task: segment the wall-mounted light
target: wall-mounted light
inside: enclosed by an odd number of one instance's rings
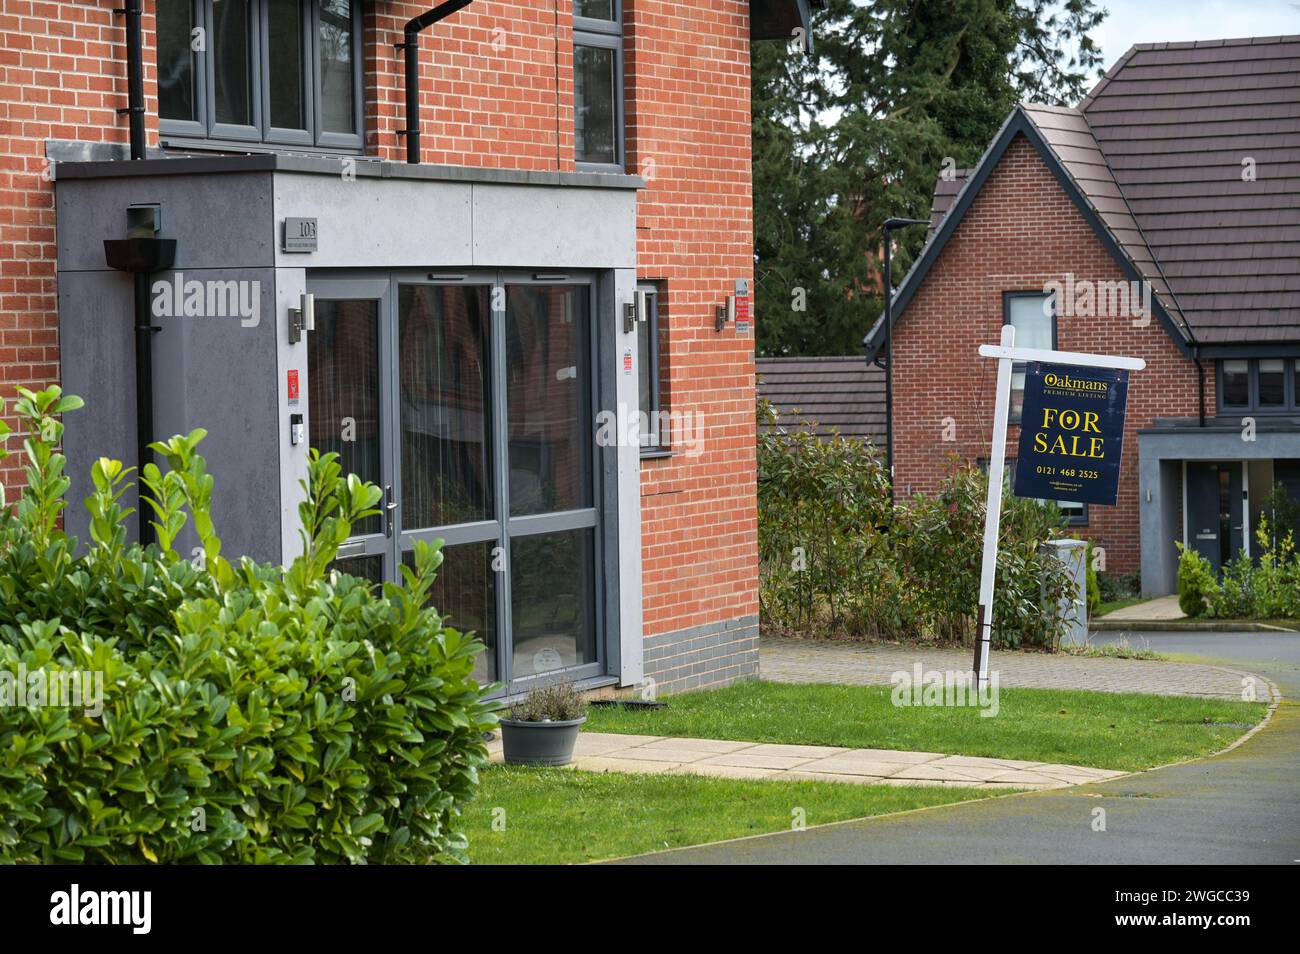
[[[635,330],[637,322],[646,322],[649,318],[650,291],[639,289],[634,292],[632,301],[625,303],[623,307],[624,321],[624,333],[631,333]]]
[[[310,293],[302,293],[299,308],[288,308],[289,328],[289,340],[291,344],[296,344],[302,340],[304,332],[315,331],[314,295]]]
[[[736,310],[736,295],[729,295],[726,299],[725,304],[717,306],[715,316],[715,331],[721,332],[728,322],[734,322]]]

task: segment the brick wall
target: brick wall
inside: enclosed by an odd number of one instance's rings
[[[757,614],[753,337],[713,331],[713,313],[738,278],[752,279],[748,2],[729,0],[707,5],[667,0],[624,0],[627,169],[645,175],[649,186],[639,195],[638,234],[640,277],[660,281],[669,352],[665,401],[675,411],[703,414],[703,454],[648,461],[643,474],[645,621],[647,634],[663,634]],[[82,0],[65,3],[6,0],[0,18],[0,119],[3,125],[4,168],[0,176],[0,390],[10,396],[14,385],[42,386],[58,380],[53,185],[43,174],[47,138],[126,144],[126,59],[123,20],[112,13],[122,0]],[[421,35],[423,162],[572,172],[574,151],[571,0],[479,0]],[[429,4],[385,2],[367,5],[363,42],[367,153],[388,159],[403,160],[404,89],[401,53],[394,48],[405,22]],[[147,2],[144,21],[148,146],[158,146],[153,4]],[[14,457],[0,467],[0,483],[17,484],[21,476]]]
[[[901,491],[934,491],[953,454],[970,463],[989,457],[996,362],[976,356],[978,345],[998,341],[1003,318],[1003,291],[1042,291],[1047,281],[1064,281],[1066,272],[1090,281],[1126,281],[1119,267],[1029,142],[1018,136],[1000,160],[893,331],[897,360],[894,373],[896,481]],[[1060,350],[1130,355],[1146,359],[1147,369],[1131,373],[1119,495],[1116,507],[1090,506],[1088,526],[1077,530],[1106,549],[1106,569],[1113,572],[1137,572],[1140,563],[1137,432],[1156,417],[1194,416],[1198,410],[1196,366],[1179,352],[1157,318],[1139,328],[1129,316],[1083,317],[1058,317],[1057,345]],[[1007,454],[1015,457],[1020,429],[1013,424],[1008,431]],[[1206,405],[1214,408],[1213,369],[1207,362]],[[944,441],[945,417],[954,422],[956,441]]]

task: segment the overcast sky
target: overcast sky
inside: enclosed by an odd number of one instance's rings
[[[1091,35],[1102,51],[1104,64],[1107,69],[1134,44],[1142,43],[1300,34],[1300,0],[1101,0],[1109,15]]]

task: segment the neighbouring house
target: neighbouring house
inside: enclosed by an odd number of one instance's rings
[[[859,440],[883,448],[885,441],[884,373],[878,366],[866,364],[860,356],[824,356],[820,357],[777,357],[756,359],[758,395],[769,400],[779,415],[779,427],[805,429],[823,438],[835,435]]]
[[[1278,482],[1300,497],[1300,36],[1139,45],[1127,52],[1076,108],[1023,105],[1013,111],[976,167],[937,185],[932,236],[895,296],[893,425],[899,490],[932,489],[951,454],[982,464],[990,452],[995,362],[977,358],[978,345],[997,342],[1003,323],[1015,325],[1017,345],[1142,357],[1148,368],[1131,374],[1119,499],[1115,507],[1066,505],[1075,528],[1103,549],[1105,570],[1141,573],[1144,593],[1174,592],[1179,542],[1202,552],[1217,568],[1242,549],[1250,553],[1264,498]],[[866,339],[869,361],[884,347],[883,322]],[[1015,456],[1020,429],[1013,423],[1008,435],[1008,458]],[[1013,375],[1013,420],[1024,377]]]
[[[758,659],[753,340],[749,319],[714,324],[719,307],[744,317],[753,274],[749,63],[751,41],[807,42],[810,0],[454,0],[440,5],[382,0],[98,0],[42,3],[12,0],[4,9],[5,241],[0,246],[0,375],[6,387],[58,384],[88,401],[66,420],[70,531],[85,539],[90,462],[102,454],[136,465],[141,442],[202,426],[225,553],[282,562],[299,552],[297,510],[310,449],[340,453],[344,468],[383,487],[382,510],[346,543],[339,566],[376,580],[396,580],[416,541],[442,538],[447,556],[433,600],[457,628],[476,631],[488,646],[478,673],[512,695],[561,676],[589,688],[655,681],[659,689],[687,689],[756,675]],[[21,483],[20,456],[8,458],[0,483]]]

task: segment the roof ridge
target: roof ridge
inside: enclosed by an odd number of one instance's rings
[[[1214,48],[1227,46],[1264,45],[1294,42],[1300,42],[1300,34],[1286,35],[1234,37],[1188,41],[1164,41],[1134,44],[1130,51],[1140,50],[1187,49]]]

